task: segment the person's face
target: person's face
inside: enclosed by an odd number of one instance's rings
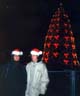
[[[38,60],[38,56],[36,55],[31,55],[31,58],[33,62],[37,62]]]
[[[14,55],[13,58],[14,61],[20,61],[20,56],[16,55]]]

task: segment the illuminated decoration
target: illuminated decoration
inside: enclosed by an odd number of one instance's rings
[[[47,42],[47,46],[49,49],[51,44],[49,42],[48,44]]]
[[[65,48],[69,48],[69,44],[67,43],[65,43],[64,46]]]
[[[73,63],[76,67],[77,62],[76,58],[74,61],[73,59]]]
[[[59,37],[61,36],[57,35],[53,37],[57,40],[59,40]]]
[[[77,53],[72,53],[73,58],[77,58]]]
[[[63,31],[66,33],[68,33],[68,30],[66,29]]]
[[[64,23],[64,26],[67,27],[69,25],[66,23]]]
[[[55,43],[53,44],[54,48],[58,49],[57,48],[59,47],[59,43]]]
[[[57,34],[59,31],[60,30],[56,30]]]
[[[69,57],[69,53],[64,53],[64,57],[67,58]]]
[[[56,59],[59,55],[59,53],[57,52],[53,52],[53,55]]]
[[[75,50],[76,48],[75,44],[72,44],[72,49]]]
[[[73,31],[72,31],[69,17],[67,13],[68,12],[65,12],[63,7],[61,3],[60,6],[56,12],[54,14],[51,20],[47,34],[45,38],[46,38],[44,43],[43,58],[42,58],[45,63],[53,64],[54,67],[54,64],[61,66],[59,65],[67,65],[73,68],[73,66],[78,66],[79,64],[79,62],[77,58],[76,48],[75,43],[75,39],[73,35]]]
[[[69,60],[65,59],[63,60],[64,64],[68,65],[67,64],[69,63]]]
[[[46,57],[44,59],[46,64],[48,62],[48,58]]]
[[[48,36],[49,39],[51,40],[52,39],[52,35]]]
[[[75,42],[75,38],[73,37],[71,37],[71,41],[74,43]]]
[[[64,36],[64,38],[67,42],[69,40],[69,36]]]
[[[47,52],[45,53],[48,58],[49,53],[50,52]]]

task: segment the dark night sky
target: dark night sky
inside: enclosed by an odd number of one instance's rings
[[[5,0],[0,0],[0,50],[11,50],[17,47],[21,48],[25,53],[29,54],[29,52],[32,48],[37,47],[41,49],[43,49],[43,45],[45,36],[48,29],[48,26],[53,13],[54,13],[57,8],[58,8],[59,4],[60,1],[63,3],[64,8],[68,13],[71,21],[72,27],[73,32],[76,39],[76,43],[78,55],[80,56],[78,51],[80,51],[80,37],[79,39],[80,31],[80,0]]]

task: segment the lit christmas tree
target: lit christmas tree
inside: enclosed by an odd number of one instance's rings
[[[64,65],[71,67],[69,68],[74,68],[74,67],[79,65],[79,63],[77,57],[75,42],[75,37],[74,39],[73,33],[71,27],[70,21],[67,13],[65,12],[63,6],[62,8],[62,4],[60,4],[60,6],[56,12],[54,14],[51,20],[47,34],[45,38],[44,48],[43,55],[43,61],[46,63],[52,63],[53,66],[66,66]]]

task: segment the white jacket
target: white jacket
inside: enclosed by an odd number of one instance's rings
[[[41,61],[41,62],[34,63],[32,62],[28,63],[26,67],[27,75],[27,85],[26,92],[25,96],[39,96],[39,94],[45,94],[47,87],[47,86],[49,82],[48,72],[45,64]]]

